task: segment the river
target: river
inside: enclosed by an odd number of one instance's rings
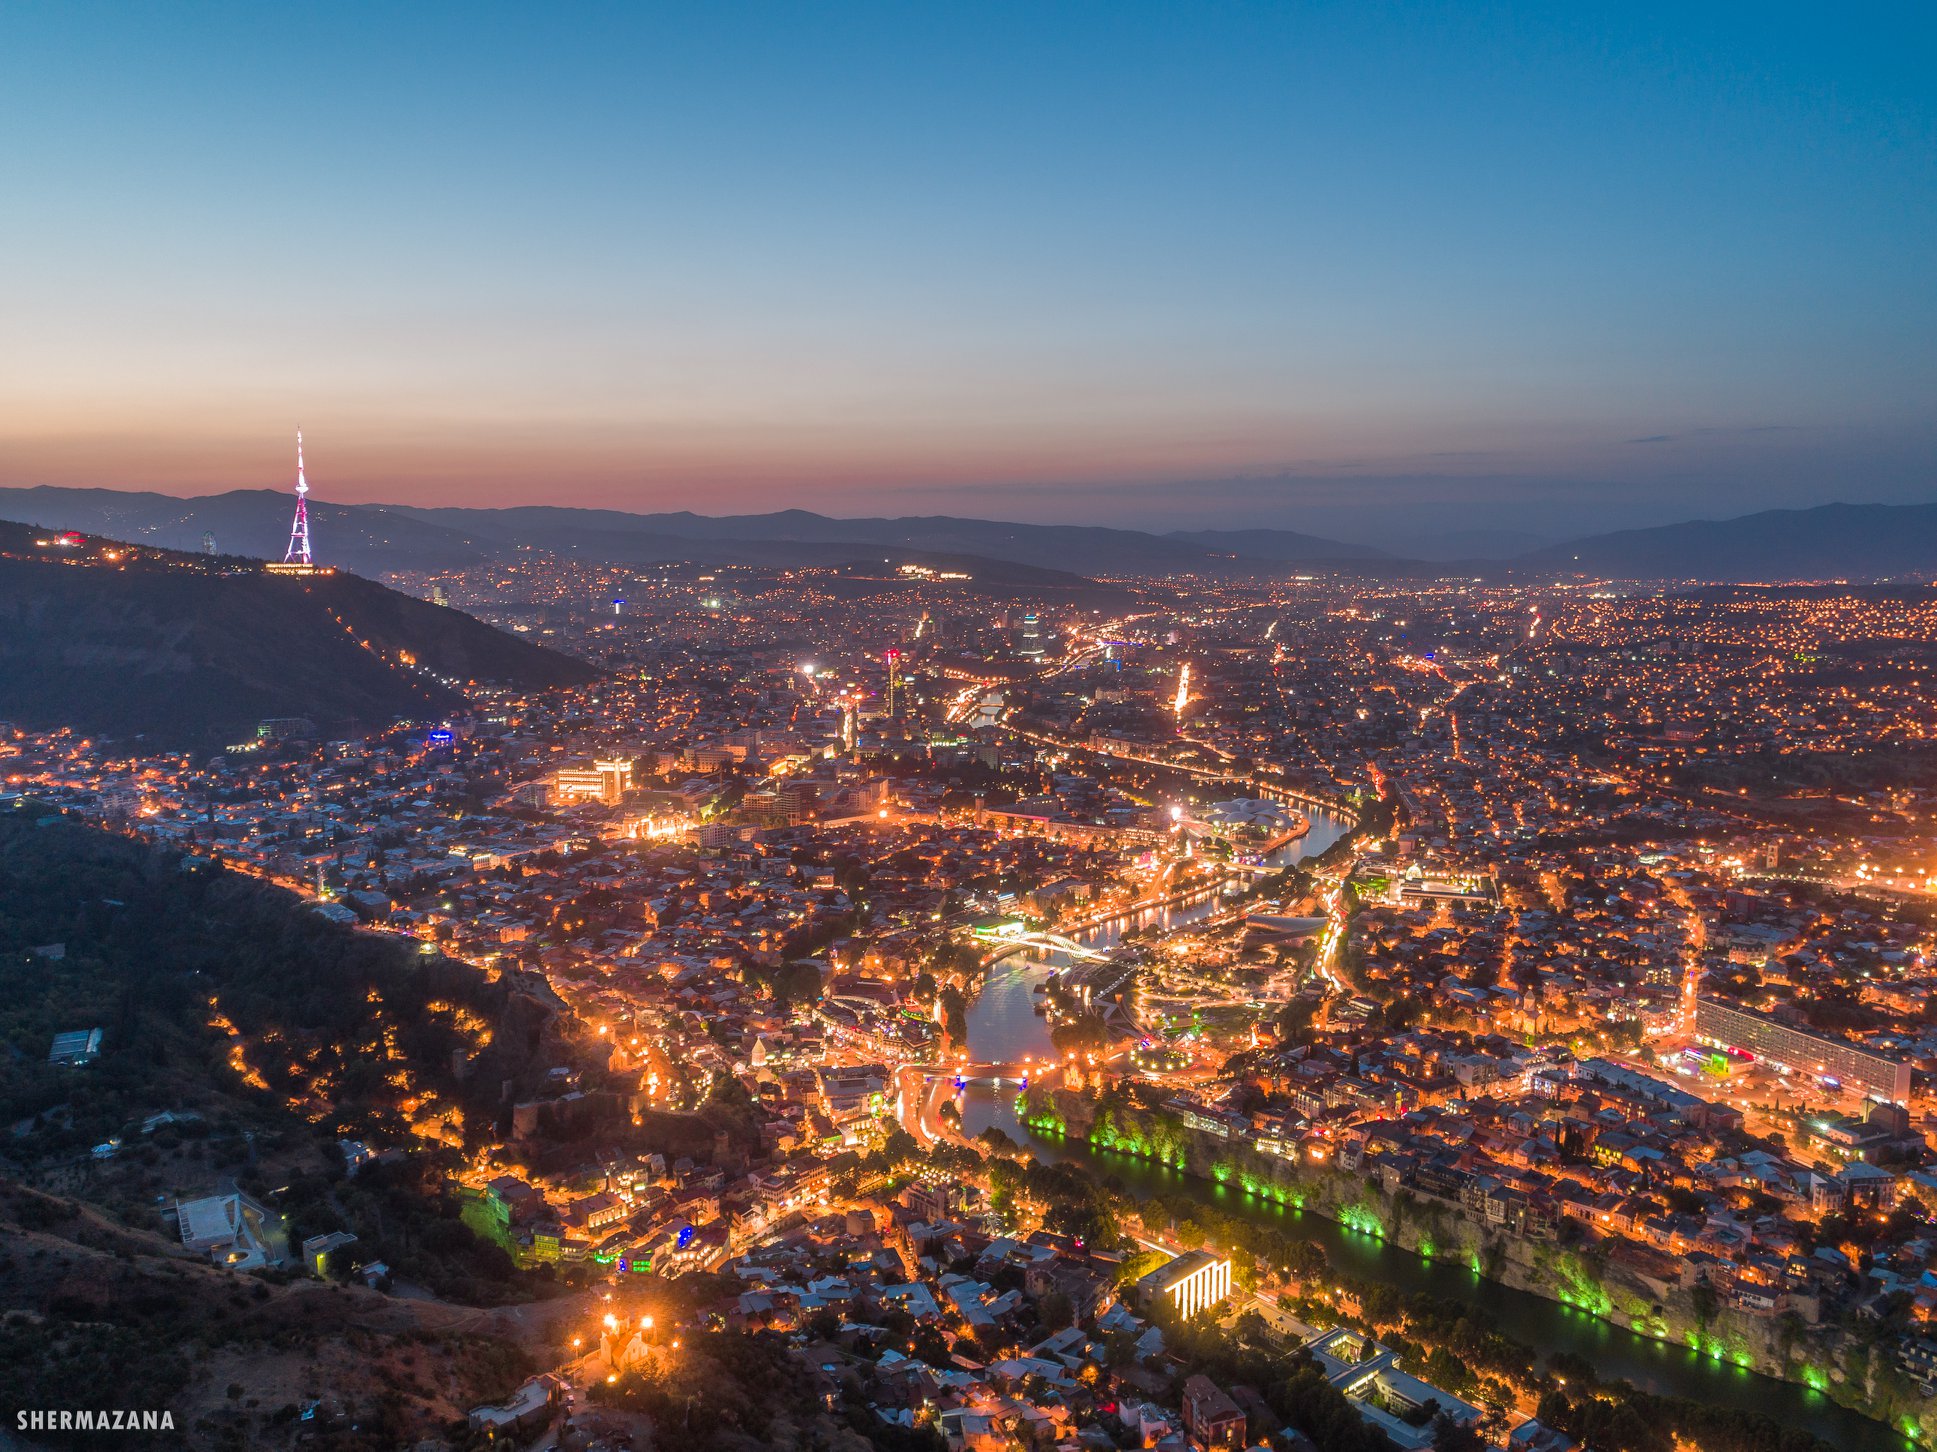
[[[1344,1274],[1467,1303],[1481,1310],[1506,1334],[1544,1352],[1569,1351],[1591,1362],[1604,1379],[1625,1379],[1646,1390],[1770,1416],[1804,1429],[1847,1452],[1913,1445],[1880,1423],[1838,1406],[1819,1391],[1769,1378],[1626,1330],[1554,1301],[1482,1279],[1468,1269],[1448,1261],[1429,1262],[1384,1241],[1345,1229],[1331,1220],[1253,1199],[1233,1190],[1081,1143],[1042,1139],[1021,1126],[1013,1111],[1013,1087],[969,1086],[961,1102],[964,1132],[972,1137],[993,1124],[1048,1161],[1076,1161],[1118,1180],[1133,1194],[1186,1193],[1229,1212],[1262,1222],[1295,1222],[1298,1232],[1316,1241]],[[1068,961],[1053,954],[1020,956],[998,963],[966,1015],[969,1053],[975,1062],[1014,1062],[1053,1055],[1047,1022],[1032,1010],[1031,988]],[[1215,900],[1185,907],[1153,910],[1076,937],[1089,946],[1112,947],[1130,927],[1183,925],[1213,912]],[[1313,813],[1309,834],[1273,855],[1276,863],[1294,862],[1323,852],[1346,831],[1343,821]]]
[[[1002,960],[992,967],[975,1001],[966,1009],[967,1043],[971,1058],[977,1063],[1018,1063],[1027,1058],[1041,1060],[1054,1055],[1047,1019],[1033,1012],[1032,990],[1058,968],[1071,962],[1064,954],[1044,954],[1018,954]],[[1187,906],[1149,909],[1073,937],[1088,946],[1106,949],[1117,944],[1126,932],[1155,924],[1168,930],[1209,916],[1218,907],[1215,895]],[[1328,815],[1313,813],[1308,832],[1269,855],[1267,864],[1280,867],[1322,853],[1347,832],[1346,822]]]

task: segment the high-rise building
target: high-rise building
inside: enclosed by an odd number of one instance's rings
[[[555,772],[553,784],[554,800],[561,804],[568,804],[596,801],[609,805],[617,805],[632,786],[632,761],[625,759],[597,759],[590,768],[560,768]]]
[[[1232,1284],[1230,1260],[1202,1249],[1185,1252],[1143,1276],[1134,1286],[1134,1299],[1146,1309],[1166,1300],[1179,1316],[1190,1317],[1219,1304],[1229,1296]]]
[[[1865,1049],[1844,1039],[1833,1038],[1785,1023],[1772,1016],[1707,997],[1697,998],[1694,1024],[1696,1037],[1708,1043],[1753,1054],[1785,1068],[1840,1087],[1857,1089],[1872,1098],[1901,1105],[1909,1101],[1911,1070],[1907,1060]]]

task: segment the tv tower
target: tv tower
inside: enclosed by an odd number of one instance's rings
[[[297,460],[296,503],[291,535],[284,563],[310,567],[313,563],[311,552],[306,504],[308,489],[304,473],[301,430],[297,429]]]

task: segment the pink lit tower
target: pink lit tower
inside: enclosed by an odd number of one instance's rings
[[[313,565],[306,505],[307,485],[304,473],[301,430],[297,430],[297,458],[296,503],[291,535],[283,563],[309,567]]]

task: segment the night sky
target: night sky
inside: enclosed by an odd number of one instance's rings
[[[1927,5],[702,4],[651,7],[8,5],[0,20],[0,481],[197,492],[287,483],[300,423],[318,499],[1002,516],[1166,527],[1263,524],[1376,541],[1465,527],[1549,535],[1817,502],[1937,499],[1937,14]]]

